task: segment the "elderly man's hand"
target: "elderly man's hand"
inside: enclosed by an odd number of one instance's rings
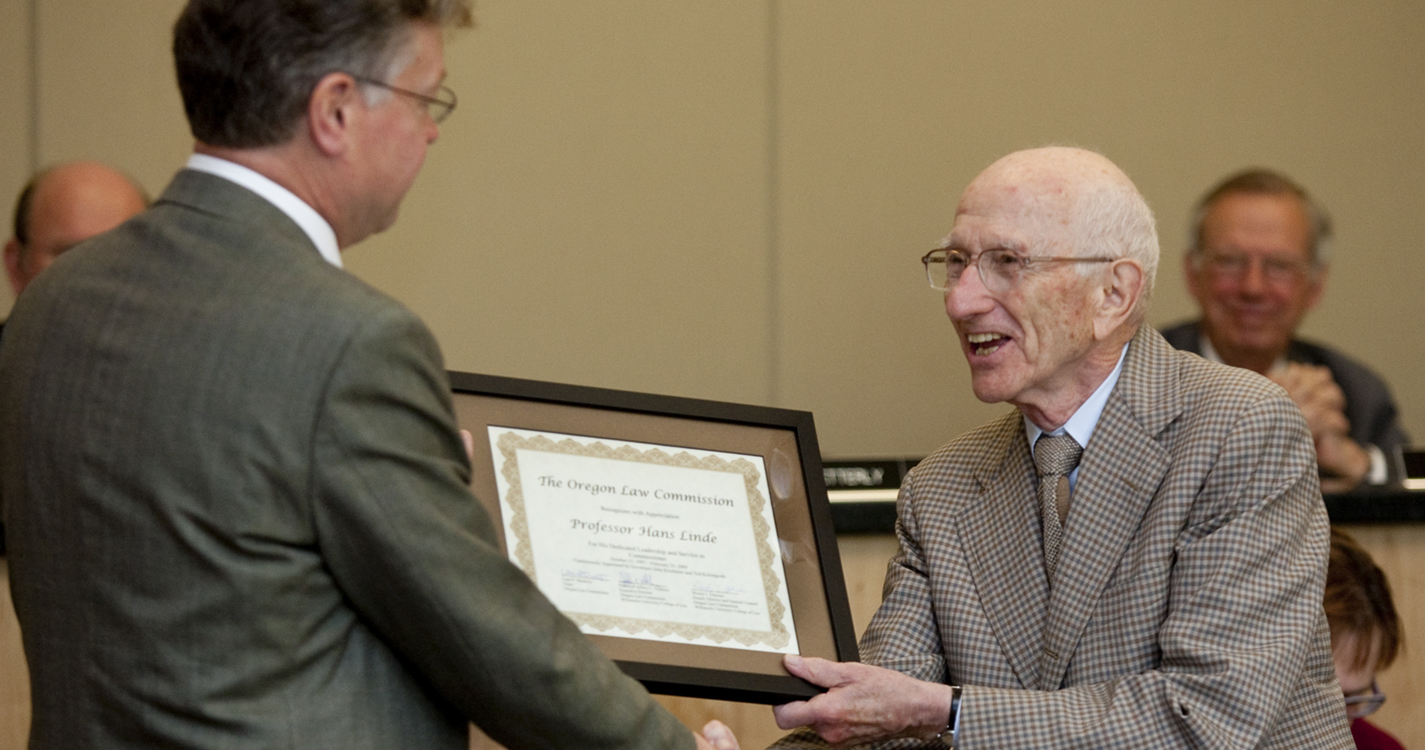
[[[1317,452],[1318,464],[1323,471],[1322,490],[1328,492],[1339,492],[1349,490],[1360,482],[1370,470],[1370,458],[1364,449],[1349,437],[1350,423],[1344,414],[1345,396],[1326,367],[1290,362],[1286,367],[1272,372],[1269,377],[1283,387],[1301,410],[1311,431]]]
[[[731,729],[718,720],[712,720],[705,725],[700,733],[694,733],[697,746],[697,750],[740,750],[739,744]]]
[[[922,681],[896,671],[859,663],[841,663],[789,655],[784,658],[784,665],[792,674],[830,690],[809,700],[786,704],[773,708],[778,727],[787,730],[807,725],[835,749],[895,738],[932,739],[946,729],[951,701],[951,688],[946,685]]]

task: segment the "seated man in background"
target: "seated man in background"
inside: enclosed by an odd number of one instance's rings
[[[1397,421],[1397,409],[1384,381],[1367,367],[1334,350],[1293,337],[1304,316],[1320,301],[1328,275],[1327,245],[1331,231],[1329,218],[1301,187],[1283,175],[1255,168],[1233,175],[1208,192],[1196,210],[1193,244],[1185,258],[1185,273],[1190,291],[1202,309],[1202,319],[1169,328],[1162,333],[1172,345],[1216,361],[1262,373],[1282,386],[1301,409],[1313,434],[1324,491],[1346,491],[1360,483],[1383,484],[1389,480],[1390,455],[1407,439]]]
[[[1344,694],[1353,737],[1358,750],[1404,750],[1397,739],[1364,719],[1385,702],[1385,695],[1379,691],[1374,675],[1394,662],[1402,642],[1402,629],[1385,575],[1365,550],[1349,534],[1333,528],[1324,600],[1324,607],[1330,628],[1336,673]]]
[[[148,199],[142,188],[124,175],[105,165],[94,162],[70,162],[43,170],[34,175],[21,191],[14,211],[13,234],[4,247],[5,267],[14,293],[17,297],[33,278],[50,265],[57,256],[82,241],[113,228],[146,207]],[[4,520],[0,512],[0,556],[5,553]]]

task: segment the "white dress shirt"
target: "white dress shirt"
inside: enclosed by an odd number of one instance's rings
[[[1121,374],[1129,344],[1125,344],[1115,367],[1108,376],[1062,427],[1046,434],[1052,437],[1068,433],[1082,447],[1086,450],[1094,430],[1106,405],[1107,400]],[[1023,419],[1032,454],[1036,441],[1045,431],[1026,416]],[[1079,470],[1077,465],[1069,475],[1071,493],[1075,487]]]
[[[325,260],[338,268],[342,268],[340,252],[334,231],[325,219],[310,206],[294,194],[269,178],[249,168],[233,162],[208,155],[195,153],[188,159],[187,168],[224,178],[254,192],[271,203],[294,221],[309,237]]]

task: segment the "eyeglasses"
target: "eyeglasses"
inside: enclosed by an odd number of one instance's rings
[[[352,78],[359,82],[384,88],[389,90],[415,99],[423,105],[427,114],[436,124],[440,124],[453,112],[457,103],[457,98],[453,90],[444,85],[439,86],[440,98],[432,97],[417,92],[392,85],[382,81],[357,75],[351,74]]]
[[[1352,719],[1361,718],[1372,714],[1382,706],[1386,699],[1386,695],[1379,690],[1377,683],[1373,680],[1369,688],[1371,692],[1367,694],[1353,694],[1344,696],[1344,701],[1348,717]]]
[[[953,288],[959,281],[965,271],[973,262],[979,272],[981,281],[989,291],[999,293],[1007,291],[1018,282],[1024,270],[1031,264],[1060,262],[1073,263],[1094,263],[1111,262],[1118,259],[1107,257],[1070,257],[1026,256],[1010,250],[998,249],[982,251],[975,259],[962,251],[936,247],[920,259],[925,267],[928,280],[932,288],[943,291]]]
[[[1260,263],[1263,280],[1269,284],[1284,285],[1298,282],[1307,276],[1313,269],[1310,262],[1297,258],[1289,258],[1277,256],[1254,256],[1239,252],[1216,251],[1208,250],[1201,253],[1196,260],[1199,267],[1205,266],[1208,272],[1220,279],[1237,281],[1245,277],[1253,265]]]

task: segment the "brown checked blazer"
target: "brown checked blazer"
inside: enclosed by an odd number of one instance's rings
[[[468,720],[513,750],[572,747],[609,750],[693,750],[692,735],[601,654],[499,551],[491,522],[465,486],[469,475],[436,341],[411,311],[323,260],[298,225],[258,195],[213,175],[183,170],[154,207],[119,228],[68,252],[26,290],[7,326],[0,362],[0,482],[11,538],[10,574],[31,673],[34,713],[30,748],[466,748]]]
[[[1301,414],[1280,389],[1254,374],[1209,363],[1174,349],[1145,325],[1130,345],[1121,377],[1084,452],[1052,590],[1044,570],[1033,466],[1020,413],[1013,412],[953,441],[917,466],[901,487],[897,530],[901,548],[888,567],[883,604],[863,637],[862,659],[928,680],[964,686],[959,740],[961,748],[1048,747],[1350,748],[1352,744],[1329,652],[1329,634],[1321,605],[1329,527],[1318,487],[1312,442]]]

